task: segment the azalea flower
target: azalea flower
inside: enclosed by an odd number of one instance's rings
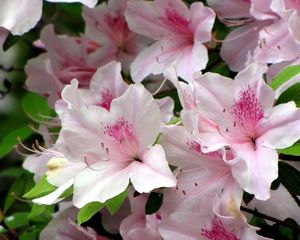
[[[2,0],[0,3],[0,29],[4,28],[8,30],[15,35],[21,35],[29,30],[34,27],[41,17],[42,13],[42,9],[43,1],[41,0]],[[50,2],[79,2],[88,6],[89,7],[93,7],[97,4],[97,0],[47,0]]]
[[[70,84],[71,80],[75,78],[79,81],[79,88],[88,88],[92,77],[98,68],[103,66],[113,61],[121,61],[123,71],[129,72],[129,65],[140,51],[149,43],[149,39],[130,31],[125,20],[124,13],[127,4],[127,0],[112,0],[107,3],[104,3],[92,9],[85,7],[83,10],[83,17],[85,21],[85,32],[79,37],[70,37],[61,35],[57,36],[54,32],[53,26],[47,26],[42,30],[39,45],[47,51],[33,59],[29,60],[25,68],[26,73],[28,77],[26,83],[29,90],[36,92],[48,98],[50,106],[54,106],[56,101],[61,98],[61,92],[65,85]],[[110,29],[113,24],[115,29]]]
[[[124,14],[128,0],[111,0],[106,3],[104,3],[92,9],[85,7],[83,10],[83,16],[86,24],[85,35],[90,39],[101,44],[101,51],[96,55],[95,53],[95,58],[105,58],[107,63],[113,60],[121,62],[124,70],[129,73],[129,66],[139,52],[144,48],[145,48],[150,41],[150,39],[144,36],[137,34],[129,29]]]
[[[97,142],[97,153],[100,145],[100,154],[96,155],[91,152],[86,152],[84,157],[86,162],[90,163],[90,166],[76,176],[74,186],[74,204],[79,207],[84,206],[87,202],[97,201],[104,202],[124,191],[128,185],[130,179],[133,186],[139,193],[148,192],[159,187],[170,187],[175,186],[176,180],[170,170],[162,147],[157,144],[152,146],[159,131],[161,121],[161,117],[158,105],[153,99],[151,95],[140,85],[129,86],[127,91],[120,97],[112,101],[111,108],[109,113],[102,108],[91,108],[81,112],[84,114],[92,114],[94,125],[89,125],[87,131],[94,136],[88,140]],[[78,141],[78,129],[76,133],[76,141]],[[61,134],[67,134],[71,131],[66,131]],[[149,125],[149,129],[144,127]]]
[[[104,108],[97,106],[93,106],[83,107],[79,109],[68,109],[62,115],[62,127],[56,147],[64,155],[65,159],[51,159],[49,164],[53,164],[59,160],[56,165],[58,170],[60,166],[73,167],[75,169],[67,171],[67,168],[62,167],[61,170],[66,169],[66,172],[62,171],[58,171],[64,174],[52,174],[52,179],[48,177],[48,181],[53,184],[63,182],[74,182],[74,197],[73,201],[75,206],[81,207],[90,202],[96,201],[103,202],[123,192],[127,188],[130,179],[134,188],[139,192],[149,192],[155,188],[164,187],[172,187],[176,185],[176,180],[168,166],[163,148],[157,144],[153,145],[160,130],[161,122],[161,116],[158,105],[149,92],[141,85],[130,85],[123,95],[113,100],[109,112]],[[82,166],[86,166],[82,170]]]
[[[161,240],[162,238],[158,230],[159,225],[163,216],[160,214],[162,213],[161,209],[164,209],[164,204],[158,212],[148,215],[145,214],[145,205],[149,196],[148,194],[142,194],[135,196],[133,189],[129,189],[129,193],[128,196],[130,203],[131,210],[131,214],[125,218],[122,222],[120,226],[120,234],[124,240],[137,240],[142,239]]]
[[[292,0],[286,1],[282,0],[276,1],[259,1],[255,0],[243,1],[230,0],[222,1],[208,0],[208,4],[217,12],[220,19],[226,24],[235,26],[239,25],[240,27],[234,30],[227,35],[223,42],[220,54],[229,66],[232,71],[240,71],[251,62],[268,63],[279,63],[285,61],[293,61],[299,58],[300,49],[299,40],[298,26],[300,22],[298,15],[299,9],[299,5],[296,0]],[[235,7],[229,8],[227,6],[235,4]]]
[[[60,206],[62,209],[57,213],[56,213],[54,217],[42,231],[39,238],[41,240],[76,240],[80,239],[91,240],[108,240],[106,237],[100,236],[93,229],[89,227],[85,228],[76,224],[76,217],[79,209],[72,207],[70,203],[65,203],[64,206]]]
[[[293,145],[300,137],[300,111],[296,106],[294,102],[290,102],[274,106],[274,92],[264,81],[262,76],[267,70],[267,66],[256,64],[252,64],[237,75],[234,81],[220,75],[211,73],[204,74],[194,82],[195,91],[200,118],[195,117],[195,122],[201,126],[201,119],[206,119],[210,121],[210,128],[200,127],[198,131],[203,151],[208,152],[214,151],[223,147],[230,147],[235,157],[246,163],[245,168],[231,166],[233,175],[236,180],[247,192],[255,194],[255,197],[260,200],[267,200],[270,196],[270,185],[278,176],[278,155],[275,149],[281,149]]]
[[[279,19],[270,25],[263,28],[259,33],[259,47],[256,48],[251,59],[253,61],[257,61],[263,63],[279,63],[285,61],[293,61],[298,59],[300,55],[300,40],[298,32],[298,27],[300,23],[300,20],[298,16],[300,12],[299,2],[296,0],[290,0],[286,1],[282,0],[272,1],[269,4],[270,11],[271,9],[273,13]]]
[[[90,81],[99,66],[102,66],[105,62],[94,61],[92,55],[100,46],[95,43],[84,38],[79,38],[55,35],[53,25],[48,25],[41,31],[41,40],[47,52],[38,56],[38,57],[29,60],[25,68],[25,71],[27,75],[26,85],[29,90],[41,94],[47,98],[50,106],[54,106],[56,101],[61,98],[61,92],[65,85],[69,84],[73,78],[78,79],[80,88],[89,86]]]
[[[187,80],[192,79],[193,74],[205,68],[208,60],[207,48],[202,44],[211,40],[211,31],[214,21],[215,15],[213,11],[199,2],[191,4],[190,9],[180,0],[166,0],[144,1],[137,1],[133,0],[128,2],[127,8],[125,12],[125,16],[130,29],[133,31],[156,40],[156,42],[141,52],[134,61],[131,66],[131,76],[135,82],[141,82],[147,76],[151,74],[159,74],[163,72],[166,67],[172,63],[175,65],[179,76]]]

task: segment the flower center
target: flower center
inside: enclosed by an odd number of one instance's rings
[[[255,92],[253,91],[249,85],[247,86],[249,87],[245,90],[240,92],[239,99],[235,102],[231,108],[231,111],[237,123],[241,125],[241,126],[245,131],[246,134],[251,136],[252,138],[255,137],[255,129],[257,125],[264,116],[264,112],[262,107],[257,97]]]
[[[133,127],[122,115],[117,121],[113,123],[109,123],[105,125],[104,126],[104,133],[111,138],[114,143],[116,144],[131,143],[129,142],[136,140],[135,135],[133,131]]]

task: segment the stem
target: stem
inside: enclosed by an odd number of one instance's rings
[[[300,159],[299,161],[299,156],[287,155],[280,153],[279,155],[279,159],[285,161],[295,161],[297,162],[298,161],[299,163]]]
[[[248,213],[253,214],[255,216],[260,217],[264,219],[269,220],[276,223],[298,231],[300,232],[300,227],[298,226],[293,225],[285,222],[273,217],[267,215],[259,212],[255,210],[249,209],[245,207],[241,206],[241,210]]]

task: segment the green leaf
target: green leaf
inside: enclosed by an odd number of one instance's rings
[[[269,84],[272,89],[275,90],[277,89],[283,84],[289,80],[293,77],[300,73],[300,65],[296,65],[294,66],[290,66],[286,68],[275,77],[273,81]]]
[[[294,101],[299,108],[300,104],[300,83],[296,83],[283,92],[279,97],[276,102],[276,105],[283,103],[286,103],[290,101]]]
[[[254,196],[253,194],[249,194],[248,192],[244,191],[243,196],[243,200],[247,206],[252,200],[253,200]]]
[[[286,155],[299,156],[300,156],[300,141],[296,142],[293,146],[283,149],[279,149],[278,152]]]
[[[154,192],[151,192],[147,200],[145,207],[145,212],[148,216],[149,215],[153,214],[159,210],[162,204],[163,200],[163,194]]]
[[[26,171],[23,168],[19,167],[12,167],[5,169],[0,172],[0,177],[19,177]]]
[[[87,221],[98,212],[105,206],[105,203],[97,202],[93,202],[89,203],[80,209],[77,215],[77,223],[80,225],[85,222]]]
[[[71,195],[72,193],[73,195],[73,186],[70,187],[62,193],[62,195],[58,198],[65,198]]]
[[[28,218],[30,221],[39,222],[49,222],[52,218],[52,214],[54,211],[54,205],[44,205],[34,204],[29,214],[28,213]]]
[[[279,162],[279,175],[280,181],[287,189],[291,194],[300,195],[300,172],[296,169],[290,165],[283,162]]]
[[[19,137],[22,141],[26,139],[33,133],[31,129],[27,126],[20,128],[11,132],[3,138],[3,139],[0,145],[0,158],[2,158],[12,151],[14,148],[18,143],[18,142],[17,138]]]
[[[39,235],[42,229],[41,227],[38,227],[34,225],[35,226],[32,226],[28,229],[22,233],[20,234],[19,239],[20,240],[37,240],[39,239]]]
[[[3,47],[2,47],[4,51],[7,51],[8,50],[19,41],[21,37],[19,36],[12,35],[10,32],[3,44]]]
[[[26,198],[32,198],[41,197],[46,195],[52,192],[57,189],[57,188],[49,183],[48,183],[46,175],[43,175],[38,183],[28,192],[23,196]]]
[[[7,231],[5,227],[2,225],[0,225],[0,234],[4,233]],[[0,235],[0,236],[1,236],[2,235]]]
[[[111,199],[110,199],[106,202],[106,206],[109,211],[111,215],[113,215],[118,211],[125,199],[128,193],[128,189],[126,189],[126,190]]]
[[[55,114],[53,110],[49,107],[47,102],[46,99],[36,93],[28,92],[22,101],[22,108],[25,113],[32,119],[38,122],[39,121],[43,122],[48,121],[42,116],[52,116]]]
[[[4,203],[4,212],[8,212],[6,211],[12,206],[16,199],[16,197],[20,197],[30,189],[34,184],[33,178],[32,174],[26,172],[26,173],[16,180],[11,187],[7,196]]]
[[[17,212],[19,213],[14,213],[14,214],[4,219],[4,223],[8,226],[9,229],[14,229],[20,227],[21,227],[28,224],[29,220],[28,219],[28,213],[26,212]]]

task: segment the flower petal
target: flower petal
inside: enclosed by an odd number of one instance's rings
[[[123,115],[128,122],[133,125],[134,132],[136,136],[138,141],[139,147],[142,151],[149,146],[153,144],[159,132],[161,124],[161,115],[158,104],[153,98],[151,94],[140,84],[134,84],[129,86],[125,93],[120,97],[113,100],[111,104],[111,113],[116,116]]]
[[[156,0],[152,2],[146,1],[129,1],[127,8],[125,12],[125,16],[130,29],[135,32],[152,38],[158,40],[163,39],[167,39],[177,36],[182,31],[184,32],[189,31],[185,28],[190,20],[190,15],[189,11],[187,7],[182,1],[178,0]]]
[[[267,200],[270,196],[270,188],[271,184],[278,176],[278,156],[277,151],[263,146],[259,140],[257,139],[255,149],[252,143],[236,144],[231,147],[236,157],[242,159],[239,161],[244,161],[246,164],[244,169],[241,169],[241,164],[237,164],[238,169],[235,169],[235,165],[231,165],[232,169],[232,173],[237,182],[242,186],[244,190],[252,194],[254,194],[257,199],[262,200]]]
[[[297,108],[294,102],[290,102],[278,105],[274,107],[270,113],[268,120],[262,134],[260,138],[263,146],[269,147],[275,149],[281,149],[286,148],[290,146],[296,142],[300,137],[300,109]]]
[[[80,173],[75,177],[74,186],[74,193],[73,202],[76,207],[80,208],[89,203],[95,201],[104,203],[105,201],[114,197],[123,192],[127,188],[129,181],[130,168],[127,168],[129,162],[106,161],[102,161],[94,164],[88,167]]]
[[[34,27],[39,20],[42,14],[42,0],[21,0],[23,1],[15,0],[2,0],[0,10],[0,27],[3,27],[11,32],[16,35],[21,35],[29,30]]]
[[[174,187],[176,184],[176,179],[169,168],[168,163],[165,157],[165,153],[161,145],[154,145],[149,149],[144,152],[141,159],[143,163],[133,162],[131,165],[132,172],[130,178],[133,185],[136,190],[141,193],[145,192],[149,192],[154,189],[162,187]]]

